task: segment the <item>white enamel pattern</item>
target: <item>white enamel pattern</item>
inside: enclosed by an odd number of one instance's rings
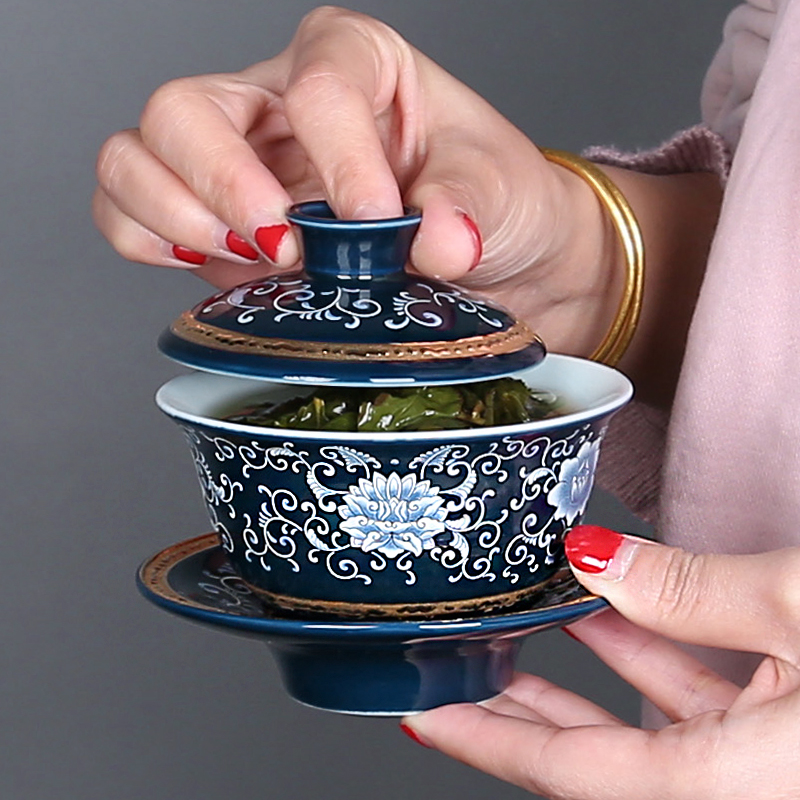
[[[520,375],[531,386],[569,399],[572,410],[560,417],[493,429],[404,433],[359,433],[288,430],[244,425],[222,420],[220,411],[251,404],[254,392],[280,400],[297,393],[296,388],[198,372],[173,379],[159,391],[158,405],[180,425],[188,441],[210,519],[237,571],[251,585],[298,608],[314,604],[452,604],[513,603],[516,596],[540,588],[562,565],[564,532],[581,520],[591,493],[602,442],[611,416],[631,397],[631,385],[622,374],[603,365],[561,356],[552,356]]]

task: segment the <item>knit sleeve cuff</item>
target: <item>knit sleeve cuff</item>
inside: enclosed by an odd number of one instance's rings
[[[602,447],[598,466],[597,483],[600,488],[613,494],[634,514],[647,523],[656,524],[668,419],[668,413],[634,401],[619,412],[613,419]]]
[[[726,181],[730,168],[732,153],[724,139],[704,125],[697,125],[678,133],[658,147],[634,152],[627,152],[611,147],[599,146],[589,147],[582,155],[595,163],[619,167],[646,173],[663,175],[692,172],[708,172],[716,174],[722,183]]]

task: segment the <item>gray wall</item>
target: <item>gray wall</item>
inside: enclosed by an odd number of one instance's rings
[[[154,351],[155,336],[174,315],[207,294],[208,288],[189,275],[124,263],[94,231],[89,214],[94,155],[107,134],[136,124],[138,111],[153,88],[175,75],[236,69],[280,50],[310,3],[290,0],[7,0],[0,7],[1,178],[0,267],[2,354],[0,437],[0,509],[3,560],[0,669],[0,796],[3,800],[83,800],[269,798],[515,798],[524,794],[407,742],[392,721],[340,717],[303,708],[285,698],[267,650],[256,643],[214,633],[164,614],[139,598],[132,579],[139,561],[159,548],[208,530],[191,465],[180,434],[152,405],[153,391],[177,370]],[[450,2],[372,0],[356,6],[381,17],[487,97],[540,143],[573,150],[594,143],[646,146],[697,120],[697,96],[703,69],[713,52],[730,0],[557,0],[462,0]],[[556,631],[530,639],[521,666],[563,680],[632,720],[638,698],[569,639]],[[607,497],[593,506],[596,519],[632,526]]]

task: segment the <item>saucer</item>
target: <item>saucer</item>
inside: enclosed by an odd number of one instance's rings
[[[304,617],[271,607],[250,590],[233,569],[216,533],[210,533],[166,548],[143,563],[137,575],[138,588],[147,599],[166,610],[202,624],[266,642],[275,658],[288,693],[297,701],[316,708],[348,714],[398,716],[456,702],[479,702],[501,693],[510,682],[521,645],[528,635],[556,626],[564,625],[607,607],[605,600],[586,593],[568,571],[557,576],[545,595],[525,608],[504,615],[440,620],[386,621],[359,621]]]

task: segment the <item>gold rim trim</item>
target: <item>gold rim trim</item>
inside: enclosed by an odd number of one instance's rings
[[[338,344],[311,342],[237,334],[197,320],[190,311],[186,311],[172,324],[171,329],[176,336],[196,344],[215,347],[238,353],[253,353],[266,356],[328,361],[330,360],[364,362],[383,360],[411,362],[423,360],[441,360],[483,356],[496,356],[517,352],[534,343],[543,345],[541,340],[525,323],[517,321],[507,330],[474,337],[468,337],[448,342],[430,342],[390,343],[383,345],[354,343]]]
[[[515,607],[527,600],[531,600],[543,594],[551,584],[565,576],[560,572],[543,582],[531,587],[501,594],[461,600],[408,603],[366,603],[316,600],[289,596],[269,592],[247,582],[243,581],[251,591],[270,605],[286,611],[311,615],[318,617],[345,619],[351,621],[407,621],[430,619],[446,619],[481,614],[496,614]]]
[[[436,620],[470,613],[474,615],[479,612],[486,614],[500,613],[526,600],[530,600],[540,595],[569,576],[569,570],[561,570],[544,582],[536,586],[490,597],[480,597],[472,600],[432,603],[379,604],[375,603],[346,603],[306,600],[266,592],[239,578],[254,595],[273,607],[300,612],[312,612],[316,619],[325,615],[329,619],[339,618],[349,622],[380,620],[401,622],[428,619]],[[169,572],[183,560],[197,554],[220,547],[219,534],[207,533],[167,548],[146,561],[139,569],[139,579],[144,587],[156,595],[177,604],[206,611],[219,611],[204,603],[198,602],[175,591],[169,583]],[[593,595],[588,595],[556,604],[559,608],[582,604]],[[358,615],[341,613],[345,606],[357,611]],[[527,614],[531,609],[523,608],[511,613]]]
[[[211,532],[172,546],[160,552],[145,562],[141,567],[139,573],[140,580],[144,586],[155,594],[173,602],[203,610],[209,610],[207,605],[193,601],[186,597],[177,593],[169,583],[169,572],[178,563],[186,558],[201,552],[212,549],[220,545],[220,538],[217,533]]]
[[[546,159],[571,171],[588,183],[608,213],[615,228],[625,257],[626,273],[624,289],[615,317],[601,343],[590,356],[591,360],[614,366],[625,352],[636,330],[640,316],[643,294],[645,257],[643,239],[640,227],[632,208],[620,190],[600,168],[591,162],[572,153],[542,147],[541,152]]]

